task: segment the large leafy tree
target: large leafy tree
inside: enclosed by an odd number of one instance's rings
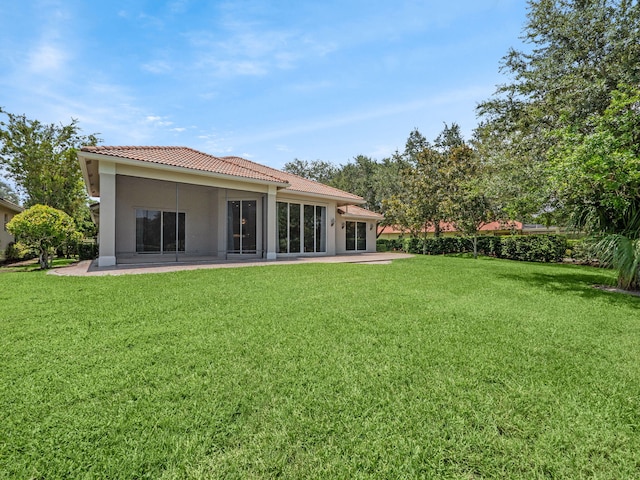
[[[469,224],[478,225],[477,217],[486,218],[487,208],[476,208],[480,201],[484,206],[486,197],[479,186],[479,177],[481,173],[479,158],[474,149],[465,142],[458,124],[454,123],[450,125],[445,124],[443,130],[431,144],[416,129],[411,133],[406,143],[405,150],[401,156],[405,166],[402,171],[400,190],[385,200],[387,221],[408,229],[413,236],[418,236],[420,231],[424,236],[431,226],[437,237],[440,233],[440,222],[445,221],[459,222],[465,232],[470,231]],[[473,211],[474,222],[468,219]]]
[[[402,160],[398,155],[378,161],[364,155],[358,155],[351,161],[343,165],[337,166],[321,160],[307,161],[296,159],[285,164],[283,170],[307,178],[353,193],[362,197],[366,200],[366,207],[373,211],[379,212],[383,211],[382,199],[390,196],[399,190],[399,178],[402,164]]]
[[[443,175],[447,180],[442,202],[442,209],[446,219],[452,223],[458,231],[472,239],[474,259],[478,257],[477,240],[479,229],[487,223],[493,221],[497,215],[497,207],[495,202],[487,192],[484,165],[477,151],[465,143],[452,145],[443,167]]]
[[[640,6],[636,0],[538,0],[528,2],[528,13],[523,38],[526,50],[510,50],[503,60],[502,70],[510,80],[498,88],[494,96],[479,106],[482,122],[478,130],[484,156],[493,163],[496,175],[494,186],[508,201],[506,206],[513,217],[552,211],[561,212],[564,206],[550,164],[550,154],[562,138],[557,134],[573,127],[575,134],[588,135],[594,132],[595,126],[589,119],[602,113],[609,107],[613,93],[621,84],[636,85],[640,84]]]
[[[0,122],[0,163],[25,199],[25,206],[44,204],[61,210],[78,219],[84,218],[87,212],[86,205],[87,198],[83,186],[81,173],[77,159],[77,149],[84,145],[96,145],[99,139],[94,135],[83,135],[76,120],[72,120],[68,125],[44,124],[36,120],[30,120],[24,115],[15,115],[0,109],[0,113],[7,118]]]
[[[0,197],[10,201],[16,204],[19,204],[19,197],[17,194],[9,184],[1,180],[0,181]]]
[[[301,160],[296,158],[293,161],[285,163],[283,170],[290,173],[306,178],[322,183],[327,184],[331,182],[335,176],[338,170],[336,166],[329,162],[318,160],[313,161]]]
[[[44,205],[37,204],[13,217],[7,225],[9,231],[19,242],[32,249],[39,255],[39,262],[42,269],[50,268],[53,254],[56,249],[70,242],[78,240],[79,234],[76,229],[74,220],[63,211]]]

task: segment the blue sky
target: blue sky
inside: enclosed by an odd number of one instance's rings
[[[525,0],[381,1],[374,0],[276,1],[169,1],[9,0],[0,7],[0,105],[10,112],[47,122],[67,123],[76,117],[85,133],[99,132],[104,145],[184,145],[216,155],[237,155],[278,168],[295,158],[344,164],[360,153],[380,160],[403,148],[410,130],[417,128],[430,140],[441,131],[444,123],[458,122],[467,136],[476,125],[476,103],[489,97],[505,78],[499,72],[499,63],[510,47],[519,47],[526,13]]]

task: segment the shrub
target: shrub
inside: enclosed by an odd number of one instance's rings
[[[477,237],[478,252],[484,255],[523,261],[548,262],[561,262],[566,253],[567,242],[565,237],[557,235],[529,235],[525,236],[481,236]],[[473,252],[472,239],[468,237],[453,236],[446,237],[410,238],[404,239],[402,247],[406,253],[437,255]]]
[[[584,238],[582,239],[573,239],[568,241],[567,257],[571,258],[575,263],[589,265],[597,265],[601,264],[596,247],[596,243],[592,239]]]
[[[501,241],[501,246],[500,257],[514,260],[538,262],[561,262],[565,255],[567,248],[567,242],[566,237],[555,235],[527,235],[523,236],[513,236],[503,237]]]
[[[19,242],[10,242],[7,246],[4,252],[4,257],[6,262],[14,262],[34,258],[35,255],[27,248]]]
[[[41,269],[51,268],[51,254],[59,247],[77,240],[80,236],[76,229],[73,219],[63,211],[44,205],[37,204],[18,214],[7,224],[7,230],[28,247],[38,253]]]
[[[78,256],[80,261],[85,260],[92,260],[98,257],[98,245],[94,242],[79,242],[76,246]]]
[[[400,239],[378,239],[376,243],[378,252],[397,251],[403,249],[403,241]]]

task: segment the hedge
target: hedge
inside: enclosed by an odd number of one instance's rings
[[[478,253],[485,255],[514,260],[540,262],[561,262],[565,255],[567,248],[567,242],[566,237],[558,235],[522,235],[518,236],[477,236],[477,243]],[[402,250],[409,253],[435,255],[473,252],[473,241],[470,237],[448,236],[446,237],[410,238],[390,240],[377,240],[378,251]]]

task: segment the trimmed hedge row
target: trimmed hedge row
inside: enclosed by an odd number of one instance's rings
[[[559,235],[521,235],[519,236],[478,236],[477,241],[478,253],[485,255],[514,260],[538,262],[561,262],[565,255],[567,248],[567,238]],[[383,239],[377,241],[378,251],[386,251],[401,250],[409,253],[435,255],[473,252],[473,243],[471,238],[455,236],[431,237],[425,239],[415,238],[395,239],[391,240]]]

